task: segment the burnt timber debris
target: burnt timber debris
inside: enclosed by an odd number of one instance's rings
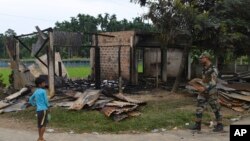
[[[219,99],[221,104],[232,109],[236,111],[242,112],[250,109],[250,73],[248,70],[247,72],[235,73],[231,75],[221,75],[222,80],[223,79],[218,87],[219,92],[218,90]]]
[[[228,75],[221,75],[221,79],[218,80],[218,85],[217,85],[219,101],[223,106],[230,108],[236,111],[241,112],[248,110],[250,110],[250,83],[248,83],[250,79],[250,72],[242,72],[244,73],[240,73]],[[189,91],[189,92],[198,94],[195,87],[199,87],[199,81],[201,81],[200,79],[194,78],[196,79],[192,79],[186,87]]]
[[[119,84],[118,80],[103,80],[100,86],[101,89],[97,90],[96,89],[94,81],[86,79],[78,79],[74,80],[63,77],[55,77],[55,96],[50,98],[50,102],[53,107],[59,106],[64,107],[69,110],[76,110],[78,111],[86,109],[93,110],[98,110],[106,116],[111,118],[115,121],[119,121],[129,117],[138,116],[142,114],[138,111],[139,106],[146,104],[145,102],[136,100],[129,97],[119,92],[118,83]],[[31,96],[34,89],[34,84],[30,83],[32,84],[26,86],[18,91],[11,94],[6,97],[2,100],[0,100],[0,113],[18,111],[26,109],[28,96]],[[44,77],[48,84],[48,75],[41,73],[39,77]],[[38,72],[37,70],[33,70],[34,72]],[[125,85],[122,86],[125,87]]]
[[[80,33],[57,31],[50,28],[41,31],[37,25],[36,28],[37,32],[29,34],[10,37],[7,41],[6,46],[10,60],[10,64],[12,71],[11,81],[12,79],[11,88],[15,91],[0,101],[0,112],[11,112],[27,109],[27,100],[34,90],[34,80],[37,76],[46,78],[48,96],[53,107],[54,106],[60,106],[65,107],[70,110],[81,110],[86,109],[99,110],[106,115],[113,118],[115,121],[119,121],[127,117],[140,115],[141,114],[137,111],[139,106],[145,104],[145,102],[137,101],[117,92],[122,92],[122,86],[121,80],[105,80],[101,83],[100,74],[100,58],[98,42],[98,36],[105,36],[112,39],[115,36],[95,33]],[[84,79],[72,80],[68,78],[68,74],[63,63],[59,52],[55,52],[55,48],[64,46],[70,48],[74,48],[76,51],[83,46],[83,38],[81,38],[87,34],[95,37],[95,43],[93,47],[95,48],[95,64],[96,66],[94,70],[95,73],[94,80]],[[27,67],[22,62],[20,58],[20,47],[26,48],[36,60],[35,63]],[[31,47],[27,46],[21,39],[26,36],[36,36],[37,40]],[[106,114],[107,107],[117,109],[110,114]],[[42,54],[42,52],[46,52],[46,54]]]
[[[145,102],[136,100],[129,97],[121,93],[115,93],[119,91],[104,84],[107,84],[105,83],[102,84],[103,86],[101,90],[95,90],[94,85],[88,84],[88,81],[81,80],[81,82],[87,84],[85,89],[77,89],[78,85],[74,85],[78,91],[72,90],[73,88],[68,89],[67,87],[62,87],[56,89],[56,95],[50,99],[50,102],[53,107],[58,107],[56,106],[64,107],[69,110],[76,110],[78,111],[86,109],[91,110],[98,110],[106,116],[111,118],[115,121],[119,121],[124,119],[128,117],[138,116],[141,114],[138,110],[138,106],[146,104]],[[26,109],[25,105],[27,104],[27,100],[30,95],[32,95],[32,88],[26,88],[26,87],[0,101],[0,113],[17,111]],[[79,82],[80,80],[72,81],[70,82]],[[105,87],[109,87],[107,91]],[[65,83],[65,86],[69,84]]]

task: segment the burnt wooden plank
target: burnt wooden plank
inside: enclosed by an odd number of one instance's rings
[[[2,101],[0,101],[0,109],[2,109],[9,106],[10,105],[12,104]]]
[[[233,98],[245,101],[250,102],[250,96],[246,96],[234,93],[229,93],[231,94],[226,93],[222,93],[225,95],[231,98]]]
[[[5,100],[9,101],[14,99],[20,96],[24,93],[28,91],[28,88],[24,87],[26,88],[23,88],[19,91],[13,94],[12,94],[5,98]]]
[[[134,106],[138,104],[129,103],[129,102],[115,101],[113,101],[108,103],[107,102],[106,106],[118,107],[122,107],[120,108],[128,106]]]
[[[86,105],[90,106],[94,105],[95,101],[99,98],[101,91],[99,90],[86,90],[75,102],[71,105],[69,109],[78,110],[80,110]]]
[[[216,87],[217,89],[221,89],[225,91],[236,91],[236,89],[232,88],[226,86],[221,84],[222,83],[218,83]]]
[[[114,97],[118,98],[118,99],[132,103],[139,104],[145,104],[145,102],[144,101],[140,101],[129,97],[124,95],[125,94],[119,93],[117,94],[115,94]]]
[[[250,83],[234,83],[230,84],[227,84],[224,86],[229,87],[237,90],[250,91]]]

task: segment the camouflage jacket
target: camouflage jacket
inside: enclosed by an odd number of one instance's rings
[[[203,68],[202,73],[202,79],[204,86],[206,89],[205,88],[205,93],[210,93],[208,94],[215,93],[216,91],[216,86],[217,82],[218,72],[217,68],[211,64],[208,68]]]

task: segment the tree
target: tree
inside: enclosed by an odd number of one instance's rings
[[[221,32],[222,37],[220,41],[223,45],[225,47],[233,47],[235,56],[237,56],[246,55],[247,51],[247,49],[249,53],[250,42],[249,44],[250,34],[250,24],[249,26],[250,18],[250,8],[246,8],[250,6],[250,1],[248,0],[240,0],[236,1],[232,0],[224,0],[223,2],[218,4],[218,5],[213,12],[213,16],[218,18],[222,29]]]
[[[172,93],[176,91],[183,71],[185,66],[187,55],[188,49],[192,44],[192,36],[197,11],[190,3],[186,2],[185,3],[179,0],[155,0],[153,1],[135,1],[137,2],[141,2],[141,5],[145,5],[149,6],[149,12],[146,16],[151,19],[154,24],[158,29],[160,32],[160,37],[159,37],[163,45],[162,47],[163,52],[165,52],[167,48],[173,46],[177,45],[177,42],[178,38],[183,37],[191,41],[187,42],[183,49],[183,56],[178,75],[176,78],[176,80],[172,89]],[[163,58],[167,58],[164,55],[163,53]],[[165,64],[165,62],[162,63]]]
[[[5,31],[5,36],[9,37],[13,35],[16,35],[16,32],[12,29],[7,29],[9,30]]]
[[[230,48],[234,49],[234,55],[241,55],[249,51],[250,27],[249,28],[250,10],[248,7],[250,6],[250,0],[241,0],[237,1],[233,0],[130,0],[136,3],[139,3],[143,6],[148,6],[151,12],[147,13],[147,17],[151,19],[158,29],[160,30],[163,41],[167,46],[174,45],[177,35],[181,32],[187,33],[187,35],[191,35],[190,41],[190,45],[195,46],[198,48],[214,49],[215,53],[225,53],[225,51],[220,51]],[[177,87],[179,74],[176,80],[177,80],[172,90],[175,91]],[[185,47],[184,49],[184,55],[185,53]],[[185,65],[181,65],[182,68]]]
[[[104,16],[101,15],[103,14],[98,14],[97,20],[98,22],[98,26],[100,26],[102,32],[103,30],[103,32],[107,31],[107,27],[109,22],[109,14],[107,13],[106,12]]]
[[[5,36],[2,34],[0,34],[0,58],[6,58],[5,45],[4,44]]]
[[[0,58],[7,58],[7,55],[5,45],[5,41],[6,37],[9,37],[13,35],[16,35],[16,33],[13,29],[9,29],[7,30],[6,30],[4,34],[0,34]]]

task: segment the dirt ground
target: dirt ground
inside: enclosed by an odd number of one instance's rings
[[[45,133],[45,139],[48,141],[102,141],[227,141],[229,140],[229,136],[228,132],[220,133],[212,133],[208,131],[202,131],[204,132],[198,134],[185,130],[177,130],[173,131],[168,131],[160,133],[153,133],[131,134],[97,134],[99,133],[84,134],[58,133]],[[26,131],[14,129],[10,129],[2,128],[0,126],[0,141],[35,141],[37,138],[37,132],[33,131]]]
[[[37,129],[34,123],[27,121],[24,122],[17,119],[11,118],[9,118],[1,117],[2,116],[0,115],[1,118],[0,119],[0,127],[5,128],[14,129],[23,130],[32,131],[37,130]]]

